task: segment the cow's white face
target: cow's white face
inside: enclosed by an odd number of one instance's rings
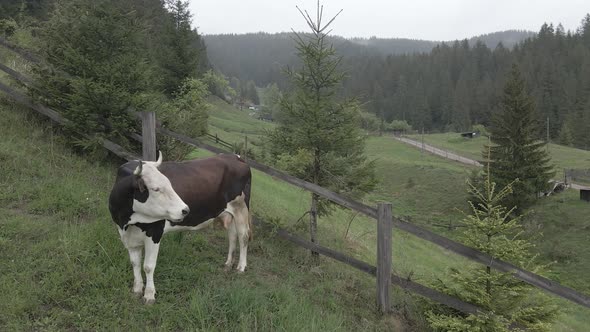
[[[174,190],[168,178],[159,171],[158,168],[162,161],[162,153],[157,162],[143,162],[135,169],[134,176],[135,186],[133,204],[133,211],[148,217],[156,219],[165,219],[173,221],[181,221],[189,212],[189,208],[186,203],[182,200]]]

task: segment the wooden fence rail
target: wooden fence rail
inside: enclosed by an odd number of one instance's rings
[[[435,290],[406,278],[401,277],[392,273],[390,275],[390,284],[395,285],[401,288],[412,292],[429,299],[466,313],[471,314],[475,314],[485,311],[479,307]],[[375,276],[377,275],[377,267],[332,249],[328,248],[322,246],[294,235],[283,229],[278,228],[275,233],[281,238],[289,241],[299,246],[310,250],[343,263],[368,274]],[[260,226],[273,227],[253,217],[255,225]]]
[[[8,96],[18,103],[46,116],[55,122],[62,125],[67,125],[71,122],[64,118],[58,113],[51,109],[41,105],[36,104],[28,97],[14,90],[0,82],[0,91],[4,92]],[[119,145],[107,139],[101,139],[102,146],[116,155],[127,160],[136,160],[140,157],[127,151]],[[89,139],[93,139],[89,135],[77,132],[77,134]]]
[[[553,294],[581,305],[590,308],[590,297],[543,277],[515,266],[513,264],[496,259],[486,254],[412,224],[393,217],[393,226],[410,233],[417,237],[435,244],[443,248],[485,265],[504,272],[511,272],[514,277]],[[379,219],[378,210],[372,207],[313,184],[291,176],[268,166],[249,159],[248,163],[251,167],[269,175],[298,187],[317,194],[333,202],[364,214],[374,219]],[[60,123],[66,123],[64,119],[56,112],[40,105],[34,105],[28,98],[0,83],[0,89],[17,101],[43,114]],[[199,140],[182,135],[162,127],[155,127],[158,133],[172,137],[187,144],[216,153],[226,153],[227,151],[204,143]],[[121,147],[110,141],[104,140],[104,146],[119,156],[126,159],[137,159],[137,156],[124,151]],[[415,284],[405,282],[406,287],[417,292],[429,293]],[[367,272],[368,266],[356,263],[351,265]],[[392,283],[405,284],[398,278],[392,277]],[[14,71],[10,75],[20,81],[22,77],[18,78]],[[336,259],[332,256],[314,248],[314,250]],[[0,47],[4,45],[0,37]],[[134,139],[142,139],[137,134]],[[434,298],[428,297],[436,301],[440,301]]]

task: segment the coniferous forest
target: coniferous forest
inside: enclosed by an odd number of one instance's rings
[[[514,62],[519,66],[528,91],[533,97],[538,120],[548,124],[550,139],[555,142],[590,149],[590,138],[586,133],[590,132],[590,15],[585,15],[576,31],[565,31],[561,25],[544,24],[537,34],[516,31],[503,37],[513,42],[492,46],[493,41],[502,40],[492,35],[482,36],[480,40],[473,39],[435,44],[431,51],[427,51],[429,47],[419,43],[390,43],[390,47],[377,47],[377,41],[366,40],[362,43],[335,37],[334,45],[343,58],[342,65],[348,75],[341,88],[343,95],[359,95],[365,109],[389,122],[393,120],[406,120],[414,129],[430,131],[469,130],[476,124],[490,125],[491,115],[499,109],[503,86]],[[275,81],[282,90],[289,88],[282,71],[287,66],[296,64],[296,57],[289,34],[259,34],[204,36],[214,66],[226,75],[244,80],[254,80],[260,87]],[[241,49],[239,62],[228,58],[236,46]],[[546,124],[538,137],[546,138]],[[385,54],[397,48],[401,54]],[[245,63],[253,64],[249,66],[239,65]],[[517,43],[519,37],[524,39]]]

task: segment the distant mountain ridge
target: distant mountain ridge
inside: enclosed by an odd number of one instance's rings
[[[435,46],[442,43],[451,44],[456,41],[435,41],[414,39],[402,38],[382,38],[372,37],[370,38],[350,38],[349,40],[354,43],[375,49],[384,55],[393,54],[424,53],[430,52]],[[511,48],[518,43],[536,35],[536,32],[521,30],[505,30],[481,35],[468,38],[468,42],[472,47],[478,41],[483,42],[488,48],[493,49],[501,42],[504,47]]]
[[[208,58],[213,66],[229,77],[236,77],[242,80],[253,80],[257,85],[262,86],[272,82],[284,84],[286,79],[283,71],[286,66],[293,65],[298,62],[292,32],[274,33],[260,33],[203,35],[207,50]],[[430,53],[433,48],[444,42],[395,38],[346,38],[338,36],[330,36],[330,40],[340,55],[348,59],[355,59],[381,57],[392,55],[419,53]],[[501,42],[505,47],[510,48],[519,42],[536,35],[534,32],[514,30],[507,30],[473,37],[467,40],[473,46],[479,39],[492,50]],[[448,41],[444,44],[452,46],[456,41]]]

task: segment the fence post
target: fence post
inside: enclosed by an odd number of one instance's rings
[[[243,154],[244,160],[247,160],[248,144],[248,136],[246,135],[245,137],[244,150]]]
[[[383,313],[388,313],[390,310],[390,295],[392,264],[392,207],[391,203],[379,203],[377,207],[378,212],[377,243],[377,305],[379,310]]]
[[[141,112],[142,126],[142,156],[144,160],[151,161],[155,161],[157,157],[156,154],[156,135],[155,128],[156,120],[154,112]]]

